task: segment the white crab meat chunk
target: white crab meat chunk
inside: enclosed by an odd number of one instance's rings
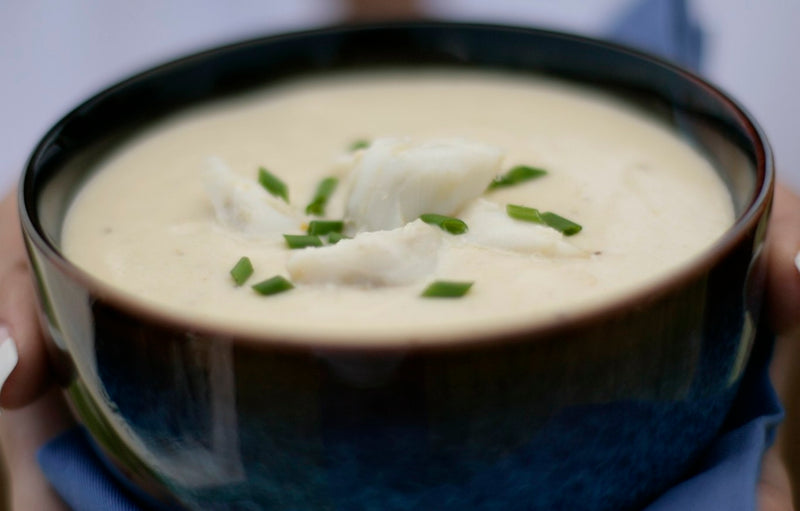
[[[503,155],[501,150],[493,146],[456,139],[442,139],[417,142],[403,138],[380,138],[373,141],[368,148],[360,153],[355,160],[346,204],[345,219],[351,232],[386,230],[400,227],[426,213],[452,215],[483,192],[499,171]]]
[[[219,158],[214,157],[207,160],[205,172],[205,186],[207,195],[213,205],[217,220],[223,227],[253,237],[278,238],[284,233],[301,231],[304,218],[282,200],[271,195],[254,179],[247,179],[233,172],[227,164]]]
[[[410,284],[422,279],[434,272],[436,268],[443,235],[441,230],[418,220],[396,229],[361,233],[351,239],[343,239],[336,244],[323,247],[312,247],[293,251],[287,262],[287,269],[294,282],[309,284],[333,284],[351,286],[374,287],[396,286]]]
[[[536,253],[544,256],[559,257],[572,257],[587,256],[587,252],[570,243],[561,232],[548,226],[517,220],[508,216],[504,208],[500,205],[484,199],[477,199],[459,215],[469,226],[468,232],[461,237],[462,240],[476,245],[524,253]]]

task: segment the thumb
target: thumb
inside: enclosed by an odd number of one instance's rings
[[[45,346],[37,318],[35,294],[26,259],[16,206],[16,194],[10,194],[0,204],[0,408],[19,408],[31,402],[45,391],[51,382]]]
[[[771,324],[777,334],[790,334],[800,330],[800,270],[797,259],[800,248],[800,198],[788,188],[780,185],[776,187],[772,213],[767,240],[768,267],[767,274],[767,303]]]

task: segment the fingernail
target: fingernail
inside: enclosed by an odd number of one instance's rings
[[[9,330],[5,326],[0,326],[0,392],[1,392],[4,384],[11,373],[18,363],[18,353],[13,339],[10,334]]]
[[[794,261],[797,271],[800,272],[800,250],[796,255]]]

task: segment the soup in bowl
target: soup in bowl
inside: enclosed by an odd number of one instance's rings
[[[249,41],[178,60],[131,78],[93,97],[58,123],[35,150],[22,183],[22,218],[53,353],[74,410],[120,475],[157,499],[188,509],[624,509],[640,507],[680,478],[718,432],[735,395],[755,340],[763,277],[760,253],[774,177],[769,149],[753,119],[713,86],[674,66],[608,43],[533,29],[439,23],[407,23],[321,30]]]

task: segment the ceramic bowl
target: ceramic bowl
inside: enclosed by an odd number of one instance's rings
[[[718,89],[678,67],[622,47],[570,35],[522,28],[428,22],[333,28],[257,39],[193,55],[143,72],[94,96],[57,123],[34,150],[21,185],[21,214],[54,362],[73,409],[120,478],[166,505],[184,509],[381,510],[636,509],[679,480],[722,426],[753,347],[763,286],[762,246],[773,184],[773,163],[765,138],[750,116]],[[319,345],[314,339],[290,344],[266,331],[258,338],[173,318],[153,307],[129,299],[73,266],[59,251],[60,232],[66,207],[98,158],[153,121],[188,107],[296,75],[388,65],[469,67],[530,71],[597,87],[661,116],[708,156],[729,187],[736,208],[736,223],[712,248],[668,278],[575,318],[457,342],[400,347]]]

